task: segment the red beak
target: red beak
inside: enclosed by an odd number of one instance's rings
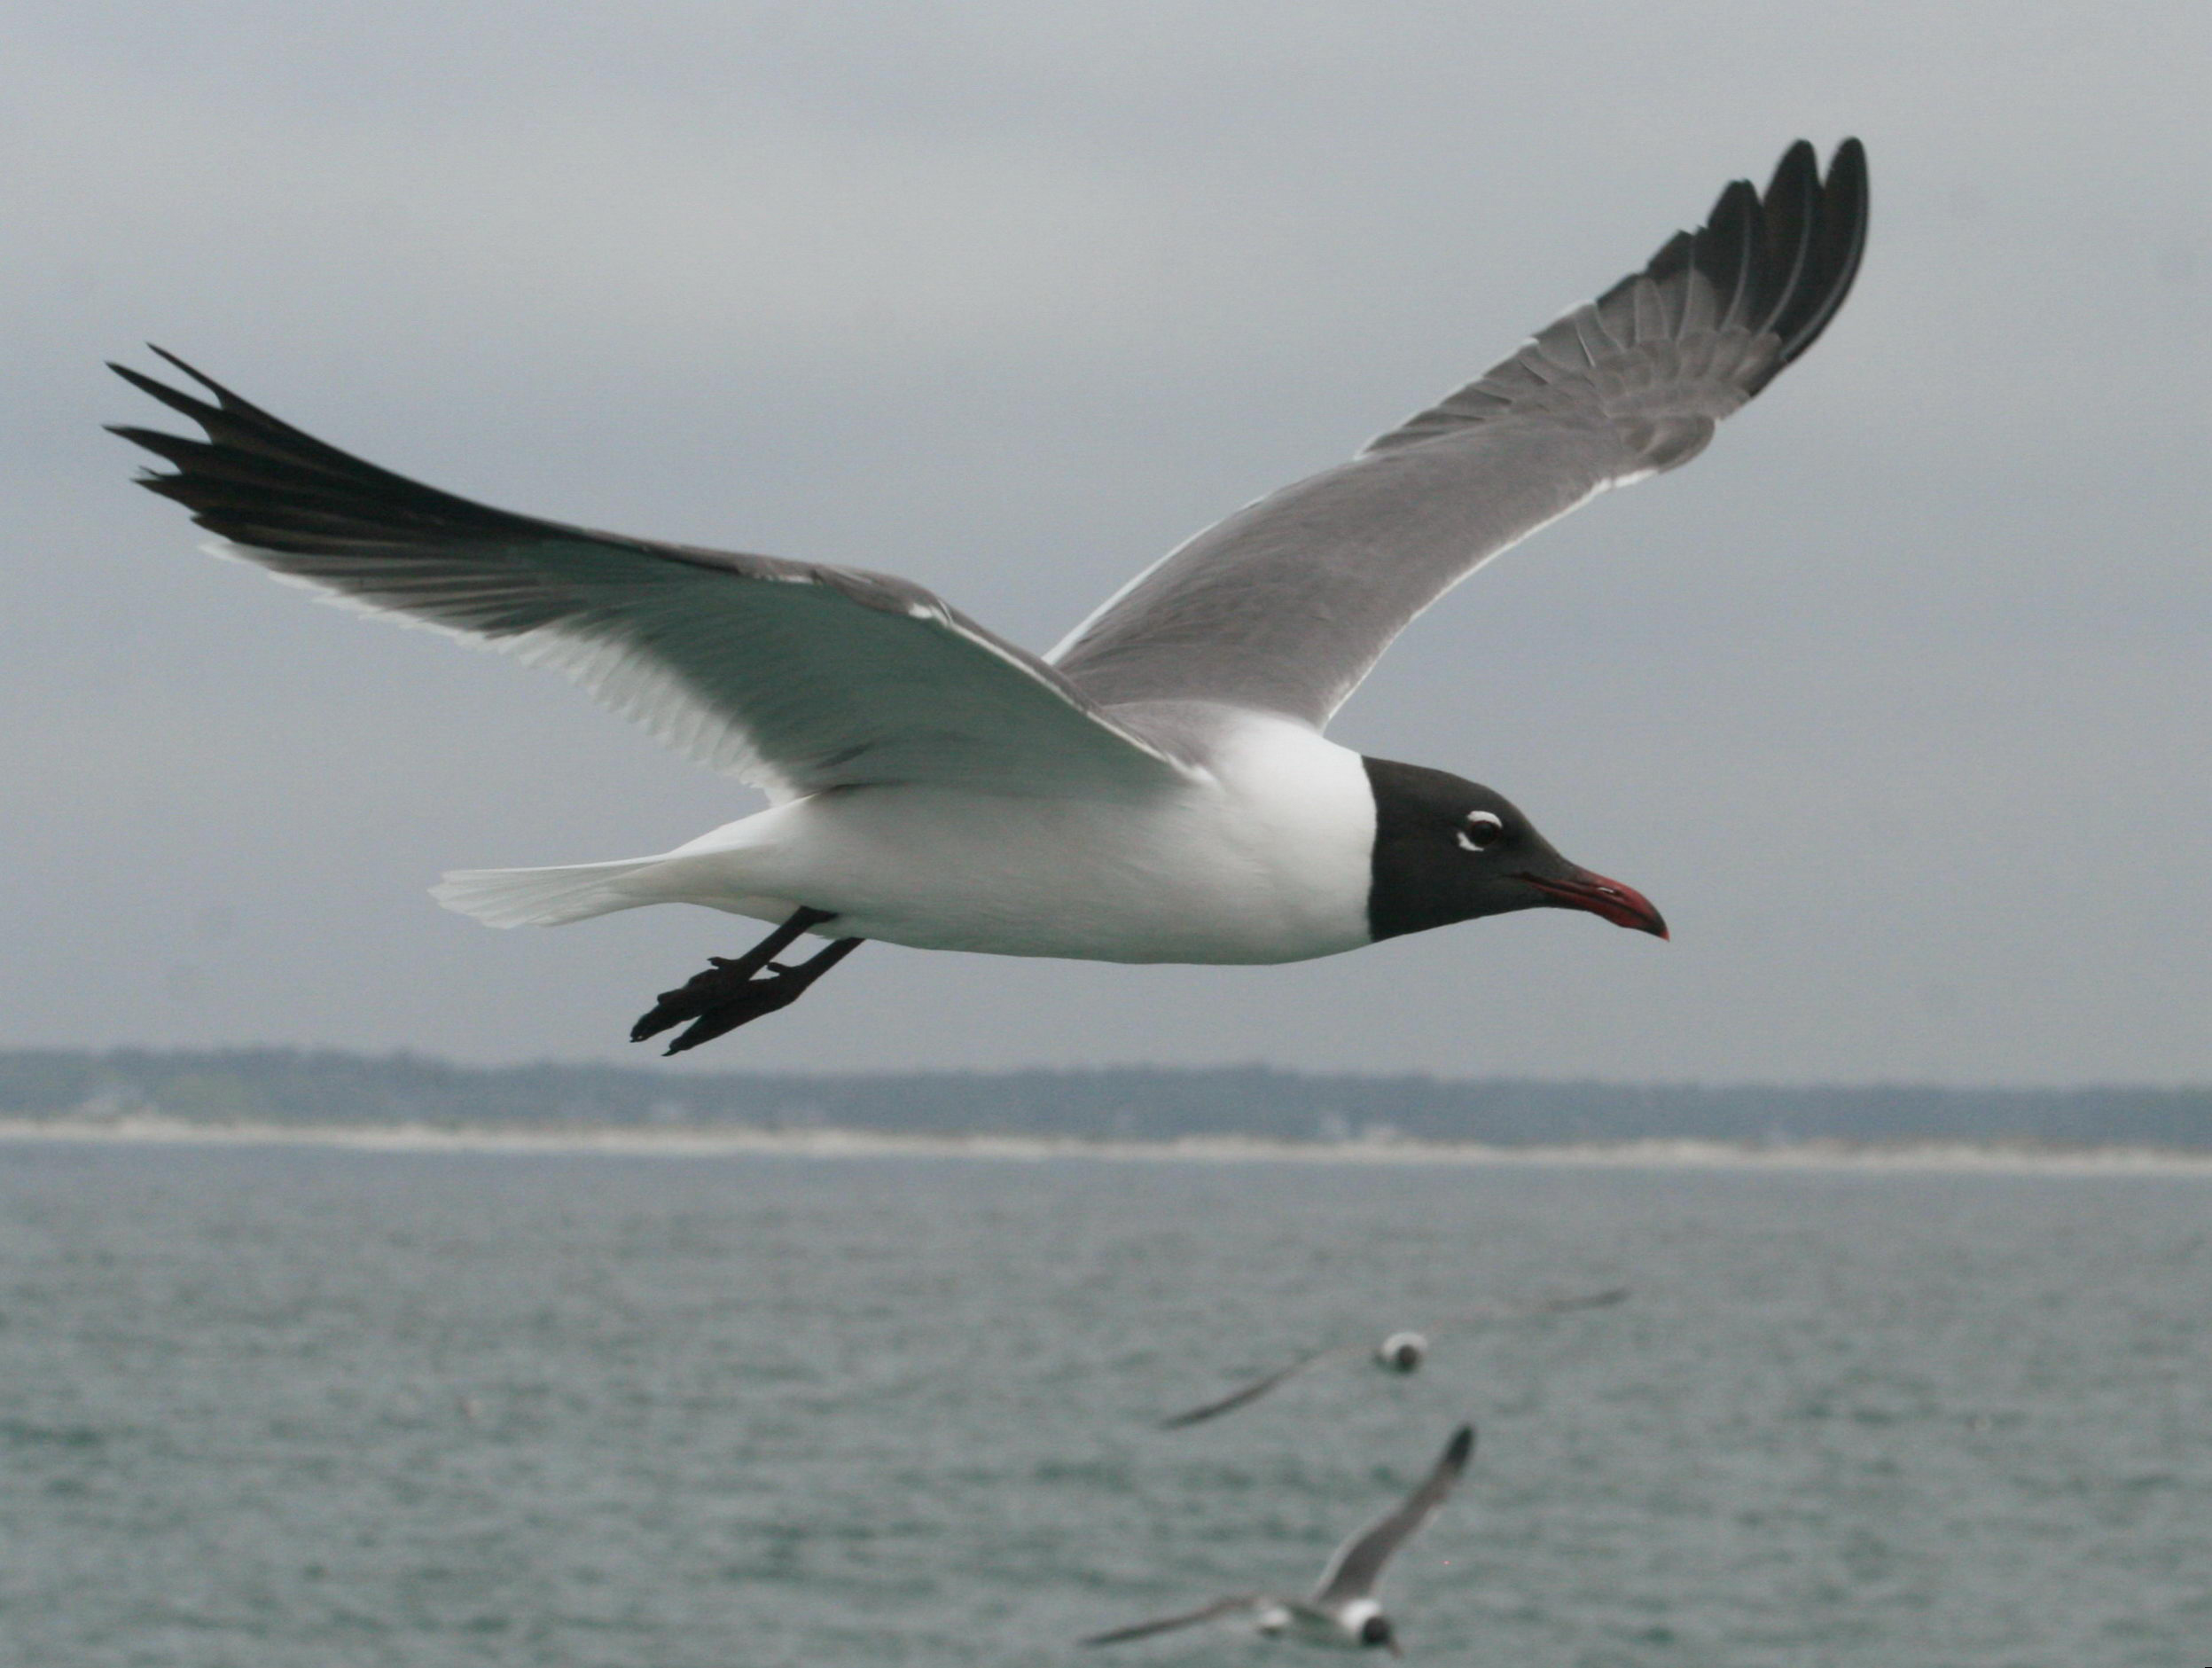
[[[1549,879],[1528,873],[1516,875],[1566,906],[1586,910],[1617,926],[1644,931],[1665,940],[1670,937],[1666,924],[1656,908],[1635,889],[1586,870],[1575,869],[1564,879]]]

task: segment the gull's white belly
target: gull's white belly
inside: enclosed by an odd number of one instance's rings
[[[638,880],[660,899],[698,903],[770,919],[801,904],[839,914],[825,932],[934,949],[1130,962],[1263,963],[1333,954],[1369,943],[1367,904],[1374,823],[1372,793],[1357,756],[1295,725],[1257,724],[1223,751],[1210,777],[1169,796],[1139,803],[985,796],[933,787],[875,787],[821,795],[774,808],[684,846]]]

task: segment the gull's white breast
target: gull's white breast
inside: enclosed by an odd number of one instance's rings
[[[931,949],[1130,962],[1274,963],[1336,953],[1370,943],[1366,910],[1375,824],[1372,795],[1359,756],[1301,724],[1257,715],[1236,715],[1208,739],[1207,766],[1184,786],[1142,801],[985,795],[928,787],[881,787],[825,793],[778,806],[692,842],[636,879],[638,891],[770,919],[801,904],[839,914],[829,932]]]

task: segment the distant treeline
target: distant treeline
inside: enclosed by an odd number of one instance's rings
[[[1733,1142],[1956,1140],[2212,1149],[2212,1089],[1961,1090],[1908,1085],[1858,1087],[1717,1087],[1303,1074],[1257,1067],[832,1075],[671,1073],[644,1066],[466,1067],[418,1058],[285,1050],[162,1051],[158,1050],[0,1052],[0,1117],[105,1121],[148,1113],[191,1122],[358,1125],[833,1128],[920,1135],[990,1134],[1131,1139],[1226,1134],[1308,1142],[1398,1137],[1512,1146],[1685,1137]]]

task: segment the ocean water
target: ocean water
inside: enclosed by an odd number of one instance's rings
[[[0,1663],[54,1665],[739,1667],[1327,1661],[1308,1648],[1205,1629],[1091,1654],[1075,1637],[1242,1589],[1306,1586],[1336,1542],[1396,1500],[1465,1416],[1482,1433],[1466,1486],[1393,1568],[1386,1591],[1412,1661],[1547,1668],[2199,1667],[2212,1661],[2212,1192],[2205,1179],[1116,1162],[442,1155],[16,1143],[0,1150]],[[1439,1336],[1427,1369],[1407,1380],[1337,1362],[1219,1421],[1170,1435],[1149,1422],[1313,1344],[1424,1324],[1487,1301],[1623,1283],[1624,1306]]]

